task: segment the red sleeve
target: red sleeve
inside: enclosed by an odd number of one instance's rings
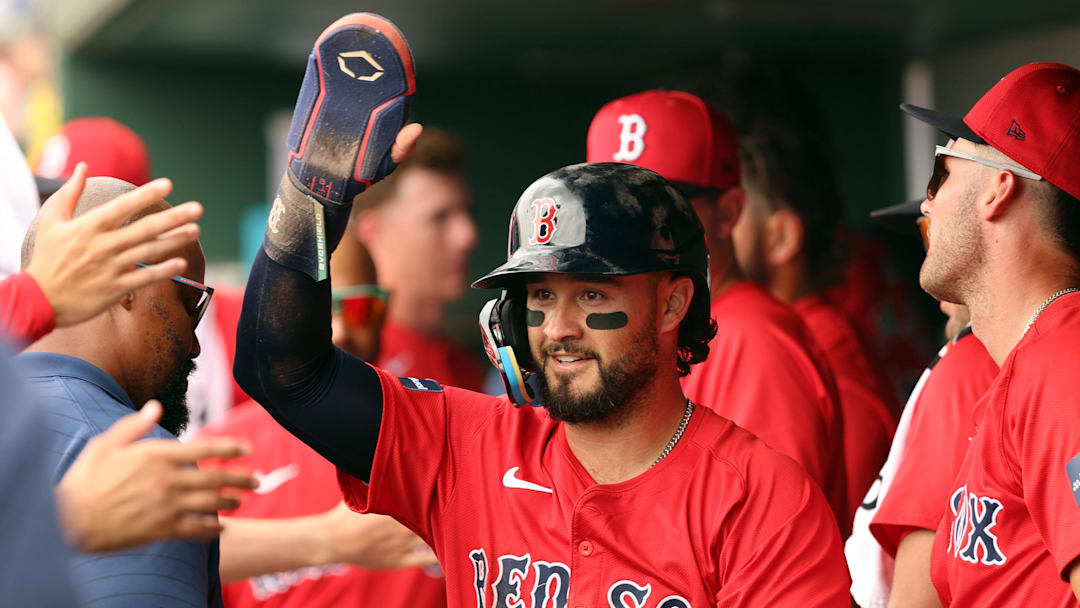
[[[973,428],[973,413],[975,404],[986,392],[999,370],[981,343],[973,336],[966,336],[953,345],[933,368],[915,404],[901,462],[870,526],[870,530],[885,552],[894,557],[901,538],[914,529],[936,530],[947,505],[953,482],[965,456]]]
[[[743,504],[725,525],[724,546],[720,561],[722,578],[716,600],[717,606],[769,606],[832,607],[849,605],[850,580],[835,519],[821,491],[798,466],[786,457],[774,453],[771,459],[755,453],[751,470],[744,471],[747,486]]]
[[[1059,342],[1056,348],[1042,350],[1041,354],[1053,351],[1053,357],[1033,357],[1025,362],[1023,370],[1014,367],[1011,379],[1004,379],[1009,391],[1002,415],[1003,436],[1001,440],[1004,464],[1021,485],[1025,504],[1046,548],[1065,582],[1070,581],[1067,569],[1080,554],[1080,386],[1075,377],[1076,369],[1080,368],[1080,359],[1075,350],[1075,343],[1066,344]]]
[[[339,469],[338,480],[347,504],[356,511],[391,515],[430,544],[433,540],[433,524],[457,479],[454,452],[469,445],[468,438],[492,419],[492,414],[505,403],[500,399],[452,387],[443,387],[433,380],[397,377],[377,367],[383,395],[382,418],[369,485]]]
[[[21,347],[34,342],[55,329],[55,316],[51,305],[35,280],[27,273],[21,272],[7,277],[0,282],[0,320],[3,336],[9,341]]]

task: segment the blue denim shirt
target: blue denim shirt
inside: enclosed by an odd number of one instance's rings
[[[75,554],[71,557],[72,578],[81,601],[96,608],[105,607],[125,608],[138,606],[187,607],[222,606],[220,581],[218,573],[218,542],[184,541],[166,541],[101,555]],[[47,432],[45,449],[54,467],[53,482],[57,483],[81,452],[89,439],[101,433],[118,419],[137,410],[127,394],[114,379],[99,368],[78,358],[50,353],[26,353],[15,358],[18,369],[35,404],[45,412]],[[177,437],[157,426],[147,437],[173,439]]]

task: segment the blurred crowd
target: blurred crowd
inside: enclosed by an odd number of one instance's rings
[[[389,516],[356,513],[342,501],[337,468],[250,398],[232,378],[238,329],[245,307],[243,286],[205,282],[207,264],[199,243],[200,203],[165,203],[173,185],[156,174],[141,136],[109,117],[71,119],[44,143],[32,168],[7,126],[0,123],[0,218],[0,323],[8,350],[0,362],[8,394],[0,411],[0,484],[6,496],[0,532],[10,560],[0,576],[0,604],[41,606],[446,606],[445,575],[434,552],[412,531]],[[925,335],[900,330],[917,276],[898,277],[882,244],[849,229],[823,137],[785,118],[742,120],[726,108],[731,99],[701,86],[691,91],[654,90],[621,97],[598,109],[587,133],[587,162],[620,161],[654,170],[675,185],[700,218],[709,251],[709,304],[718,329],[709,355],[682,383],[687,396],[737,423],[798,463],[823,492],[845,544],[853,606],[933,606],[945,599],[930,582],[931,555],[941,520],[967,505],[963,496],[947,511],[976,424],[975,405],[995,380],[1004,357],[991,355],[972,331],[967,307],[942,301],[947,330],[936,358],[919,362]],[[329,268],[333,343],[343,351],[396,375],[492,394],[505,391],[497,372],[483,363],[481,342],[462,343],[447,335],[447,315],[469,286],[470,257],[478,239],[503,239],[503,234],[480,235],[474,222],[465,140],[437,125],[426,125],[415,147],[392,174],[359,197]],[[874,214],[880,226],[931,247],[925,200],[895,204]],[[968,134],[945,132],[956,139],[939,149],[927,201],[949,176],[944,159],[969,158],[954,143]],[[972,558],[995,559],[987,539]],[[990,156],[1007,171],[1024,160]],[[933,232],[934,239],[957,238],[957,233]]]

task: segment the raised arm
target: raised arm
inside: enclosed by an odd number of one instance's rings
[[[377,374],[366,364],[333,347],[330,337],[330,286],[327,277],[329,257],[345,230],[354,198],[385,175],[410,151],[421,131],[420,125],[404,125],[407,98],[415,89],[411,52],[394,26],[376,15],[360,13],[345,16],[330,26],[317,39],[307,67],[288,138],[289,162],[268,219],[266,235],[250,274],[238,330],[234,374],[240,386],[259,402],[279,423],[334,464],[362,480],[369,478],[382,412],[382,393]],[[359,81],[340,61],[361,51],[382,57],[383,72],[377,81]]]
[[[281,425],[337,466],[361,479],[368,480],[381,418],[382,394],[377,374],[367,364],[334,347],[330,340],[330,300],[329,281],[316,282],[304,273],[287,268],[269,258],[264,250],[259,250],[250,274],[238,329],[234,374],[241,387],[270,413]]]

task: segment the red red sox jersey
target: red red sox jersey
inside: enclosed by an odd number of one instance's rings
[[[975,425],[969,448],[944,506],[945,514],[937,529],[931,560],[931,576],[944,605],[971,606],[1077,606],[1077,601],[1068,582],[1068,567],[1080,554],[1080,374],[1080,294],[1069,294],[1048,306],[1009,355],[987,393],[975,406]]]
[[[563,425],[550,419],[542,408],[513,408],[505,397],[492,397],[415,378],[399,378],[379,369],[383,398],[381,427],[369,485],[339,470],[339,480],[347,500],[354,509],[389,514],[415,531],[434,548],[447,575],[448,604],[455,607],[576,608],[680,608],[714,606],[847,606],[847,574],[836,526],[820,490],[794,462],[706,408],[696,409],[684,434],[666,458],[637,477],[615,484],[596,484],[570,450]]]
[[[682,386],[689,397],[708,406],[798,462],[822,488],[835,514],[842,536],[849,534],[853,512],[848,495],[844,462],[843,420],[833,376],[824,355],[796,313],[755,284],[744,280],[715,296],[712,301],[712,314],[718,325],[718,332],[711,343],[708,360],[694,367]]]
[[[915,404],[910,429],[907,435],[902,456],[887,494],[881,497],[881,501],[869,529],[886,553],[894,557],[898,546],[904,535],[916,529],[936,530],[953,487],[953,482],[965,455],[974,425],[974,405],[987,391],[999,370],[981,342],[967,328],[936,364]]]
[[[841,310],[821,296],[807,296],[794,302],[792,306],[805,323],[815,341],[822,349],[834,374],[839,395],[844,425],[844,458],[846,469],[850,512],[854,512],[877,477],[880,467],[885,461],[897,422],[894,413],[900,410],[891,387],[869,350],[860,339],[854,327]]]
[[[852,596],[861,608],[885,608],[890,598],[896,549],[904,534],[916,528],[935,530],[942,515],[942,509],[965,452],[973,421],[974,405],[990,385],[998,369],[981,343],[966,329],[942,348],[938,356],[926,369],[911,393],[899,423],[886,461],[856,513],[852,535],[846,540],[845,551],[852,579]]]
[[[282,427],[258,404],[252,401],[227,411],[224,420],[201,429],[200,435],[248,438],[254,448],[249,456],[230,460],[227,466],[253,470],[262,484],[255,492],[243,492],[241,508],[225,514],[240,517],[271,518],[294,517],[324,512],[338,504],[342,499],[333,465]],[[442,571],[436,567],[431,569],[367,570],[344,564],[332,564],[324,566],[264,575],[223,585],[223,599],[229,608],[264,608],[361,606],[435,608],[446,605]]]

